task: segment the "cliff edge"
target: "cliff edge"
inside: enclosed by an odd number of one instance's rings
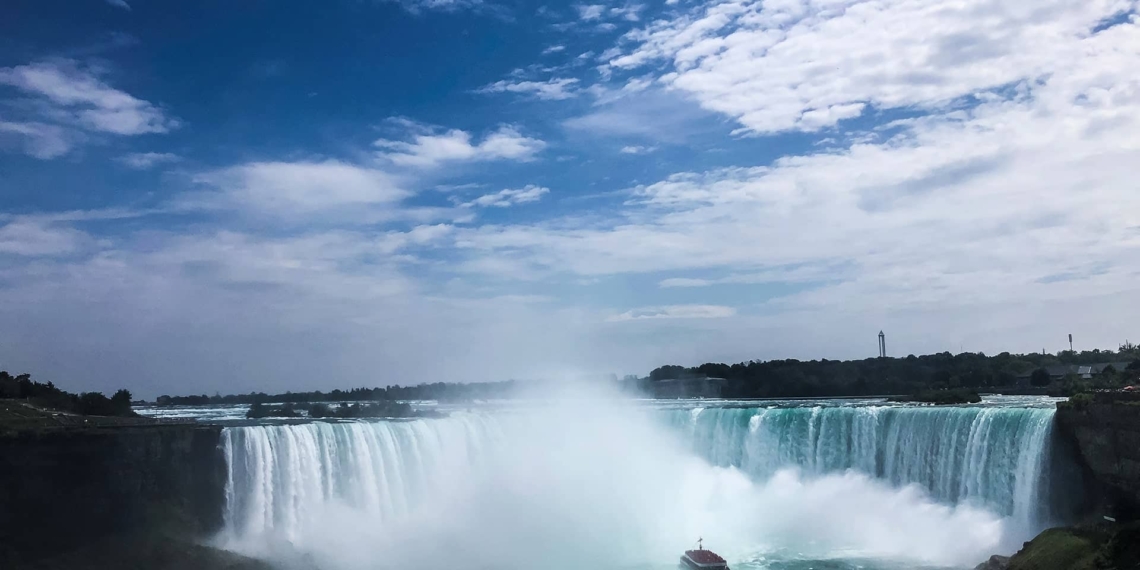
[[[0,568],[16,562],[15,567],[44,567],[33,562],[79,552],[93,552],[128,539],[135,542],[153,537],[192,542],[217,530],[222,524],[226,476],[224,458],[219,447],[221,427],[189,423],[172,425],[155,422],[92,418],[81,421],[35,413],[23,408],[11,408],[0,421]]]
[[[1094,477],[1101,495],[1102,514],[1117,518],[1122,521],[1136,518],[1140,504],[1140,394],[1124,392],[1106,392],[1090,394],[1080,394],[1058,405],[1056,419],[1063,433],[1072,438],[1084,464]]]

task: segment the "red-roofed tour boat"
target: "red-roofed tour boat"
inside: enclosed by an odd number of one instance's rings
[[[687,550],[680,559],[681,568],[689,570],[729,570],[726,560],[710,550],[703,549],[703,538],[698,541],[698,549],[694,550]]]

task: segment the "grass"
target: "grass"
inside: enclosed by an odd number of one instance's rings
[[[1097,570],[1100,551],[1107,538],[1102,533],[1069,528],[1053,528],[1043,532],[1031,541],[1010,559],[1010,570]]]

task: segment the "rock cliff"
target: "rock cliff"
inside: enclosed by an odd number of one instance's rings
[[[1098,483],[1104,514],[1130,520],[1137,516],[1140,503],[1140,394],[1122,393],[1098,393],[1089,395],[1080,395],[1058,405],[1056,418],[1062,433],[1072,438],[1084,464]]]
[[[181,425],[144,425],[88,428],[75,427],[27,430],[0,435],[0,538],[0,561],[5,550],[24,556],[77,549],[111,536],[156,532],[189,537],[202,536],[221,527],[225,480],[224,458],[219,448],[220,426]]]

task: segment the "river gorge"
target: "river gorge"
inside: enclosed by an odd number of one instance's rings
[[[1093,425],[1092,416],[1057,411],[1056,400],[1039,397],[989,397],[979,406],[924,406],[893,404],[880,400],[773,401],[635,401],[581,398],[445,407],[443,418],[375,421],[243,421],[240,408],[189,411],[205,423],[65,436],[61,433],[6,439],[7,483],[16,489],[49,484],[82,489],[53,510],[21,503],[15,492],[5,499],[10,512],[54,513],[40,519],[49,527],[62,511],[67,533],[82,533],[107,515],[123,528],[141,524],[156,504],[180,513],[186,530],[208,545],[282,567],[352,570],[374,568],[672,568],[680,551],[702,536],[738,569],[869,568],[970,568],[994,553],[1010,554],[1043,529],[1075,521],[1120,498],[1123,480],[1101,476],[1113,425]],[[95,460],[64,478],[46,475],[69,440],[73,446],[103,440],[108,464]],[[1098,441],[1101,445],[1091,467],[1086,452]]]

